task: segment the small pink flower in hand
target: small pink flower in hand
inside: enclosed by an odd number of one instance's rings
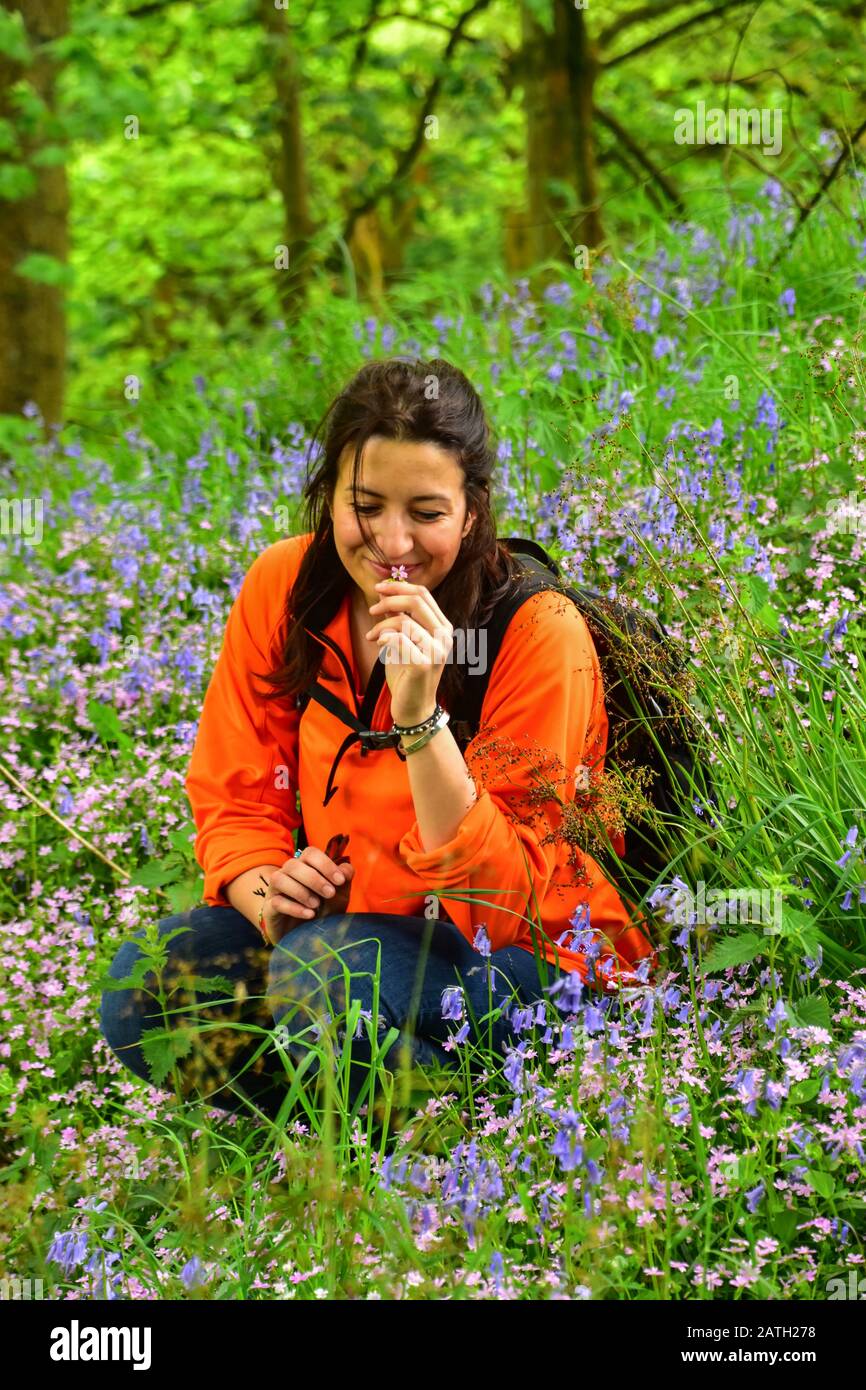
[[[394,565],[391,568],[391,578],[395,580],[406,580],[408,577],[408,572],[405,566],[401,565],[398,566]]]

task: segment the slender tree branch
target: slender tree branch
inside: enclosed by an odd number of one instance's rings
[[[373,0],[371,12],[361,25],[348,26],[331,36],[331,42],[337,42],[356,37],[366,46],[366,40],[372,28],[397,20],[425,25],[424,26],[448,33],[452,32],[454,26],[443,20],[438,20],[425,15],[406,13],[400,10],[395,10],[382,14],[377,14],[379,0]],[[479,41],[473,36],[466,35],[464,40],[474,44]]]
[[[723,0],[723,3],[703,12],[689,16],[675,25],[663,31],[624,53],[614,56],[602,64],[605,71],[648,51],[657,46],[683,33],[698,24],[715,19],[727,10],[755,3],[755,0]]]
[[[732,144],[727,148],[735,155],[749,163],[763,175],[775,179],[790,197],[801,212],[804,206],[798,195],[791,185],[781,178],[779,174],[767,169],[748,149],[736,144]]]
[[[616,161],[629,175],[634,180],[627,191],[631,192],[638,188],[644,191],[649,199],[660,214],[664,215],[666,205],[655,187],[651,178],[641,176],[641,172],[630,159],[618,143],[613,143],[610,147],[600,152],[599,157],[599,164],[604,165],[611,161]]]
[[[611,113],[595,105],[594,115],[615,137],[631,156],[650,176],[668,200],[680,214],[684,214],[685,210],[679,193],[661,169],[656,166],[644,148],[635,141],[629,133]]]
[[[653,0],[652,3],[643,4],[620,16],[600,32],[597,41],[599,47],[604,48],[628,28],[637,24],[650,21],[662,15],[668,16],[671,10],[681,7],[685,4],[699,3],[699,0],[668,0]]]
[[[771,264],[774,268],[784,253],[789,251],[806,221],[837,178],[848,161],[853,158],[854,148],[866,131],[866,119],[864,119],[847,142],[847,146],[841,150],[835,162],[829,169],[807,204],[801,207],[798,219],[786,243],[779,251]]]
[[[358,34],[357,41],[350,65],[349,72],[349,87],[354,87],[358,75],[366,61],[371,31],[379,18],[378,11],[382,0],[370,0],[370,8],[367,18]]]
[[[132,8],[126,11],[126,17],[130,18],[137,17],[143,17],[151,14],[160,12],[170,8],[175,4],[184,2],[184,0],[149,0],[149,2]]]
[[[756,86],[759,79],[771,73],[784,85],[788,98],[787,123],[798,149],[810,162],[818,175],[822,175],[824,167],[814,152],[800,137],[795,124],[793,114],[793,96],[798,95],[804,98],[818,115],[825,127],[831,129],[838,135],[833,119],[817,107],[813,94],[801,85],[790,81],[783,71],[773,66],[748,75],[737,77],[709,77],[710,82],[732,86]],[[841,211],[837,204],[833,204],[837,211]]]
[[[420,105],[415,128],[411,141],[399,157],[394,171],[391,177],[349,211],[342,233],[343,242],[348,243],[357,220],[372,209],[386,196],[395,190],[412,167],[423,144],[426,118],[439,96],[447,67],[448,61],[463,38],[465,28],[475,17],[489,6],[492,0],[477,0],[461,15],[451,30],[449,39],[439,61],[439,70],[425,93]]]

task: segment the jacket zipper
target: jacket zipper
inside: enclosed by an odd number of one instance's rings
[[[308,634],[328,647],[340,661],[345,674],[350,691],[356,717],[360,718],[362,705],[358,699],[350,665],[344,653],[337,643],[323,634],[305,628]],[[375,706],[371,712],[370,721],[371,728],[383,691],[387,688],[384,682]]]

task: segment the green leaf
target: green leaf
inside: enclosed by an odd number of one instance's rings
[[[107,974],[96,980],[95,988],[101,992],[129,989],[153,988],[153,982],[148,986],[147,977],[150,972],[150,962],[147,958],[142,956],[135,960],[128,974],[122,978],[118,979]]]
[[[549,0],[525,0],[526,10],[530,13],[537,24],[548,34],[552,34],[554,29],[554,12]]]
[[[770,590],[768,582],[759,576],[750,573],[740,576],[742,587],[741,600],[746,611],[751,614],[756,614],[768,603]]]
[[[166,894],[172,913],[176,915],[186,912],[201,904],[204,884],[203,876],[199,875],[195,879],[185,878],[166,887]]]
[[[795,1084],[791,1089],[789,1093],[789,1099],[797,1103],[805,1103],[813,1099],[819,1092],[821,1085],[821,1078],[812,1078]]]
[[[0,154],[9,155],[18,148],[18,141],[15,126],[10,120],[0,117]]]
[[[805,1027],[817,1027],[824,1028],[829,1030],[831,1021],[829,1005],[827,999],[822,995],[810,995],[798,1000],[796,1005],[789,1006],[789,1011],[796,1026]]]
[[[194,1031],[191,1027],[176,1027],[169,1034],[153,1029],[145,1031],[141,1038],[141,1046],[153,1085],[160,1086],[169,1074],[175,1061],[188,1055],[192,1048]]]
[[[750,931],[736,936],[729,936],[717,941],[704,962],[704,968],[709,972],[720,971],[752,960],[766,951],[766,942]]]
[[[139,867],[132,873],[130,882],[139,886],[150,887],[160,887],[170,883],[174,883],[181,878],[184,872],[184,866],[173,856],[169,856],[165,860],[149,862]]]
[[[820,1170],[807,1170],[804,1176],[807,1183],[821,1196],[825,1198],[832,1198],[836,1189],[835,1181],[830,1174]]]
[[[5,7],[0,13],[0,54],[18,64],[29,65],[32,55],[24,23],[23,15],[17,11],[11,11]]]
[[[133,747],[133,740],[125,732],[122,727],[116,710],[112,707],[91,699],[86,706],[88,716],[101,741],[107,746],[115,742],[122,750],[131,751]]]
[[[189,861],[195,862],[194,847],[194,842],[189,838],[195,827],[191,824],[185,827],[175,828],[169,835],[169,841],[173,849],[185,859]]]
[[[218,994],[222,996],[234,997],[235,983],[227,978],[217,975],[206,977],[192,975],[183,977],[178,982],[177,988],[199,994]],[[172,988],[167,997],[171,997],[176,991]]]
[[[796,1211],[781,1209],[773,1212],[769,1218],[769,1226],[774,1236],[783,1243],[786,1244],[792,1240],[797,1227],[798,1215]]]
[[[0,199],[7,201],[16,201],[28,196],[35,192],[37,185],[37,180],[28,167],[22,164],[4,162],[0,167]]]
[[[34,153],[31,157],[31,164],[40,167],[52,167],[64,164],[67,159],[67,152],[64,147],[57,145],[45,145]]]
[[[769,603],[765,603],[758,611],[755,616],[757,620],[762,626],[775,633],[778,633],[780,629],[780,616],[776,609]]]
[[[39,252],[31,252],[15,265],[13,273],[40,283],[54,286],[71,286],[74,282],[74,273],[71,267],[53,256]]]
[[[804,951],[812,957],[816,957],[819,946],[818,927],[813,915],[805,911],[783,904],[781,936],[797,937]]]
[[[845,459],[831,456],[822,465],[822,472],[841,485],[842,489],[845,491],[856,486],[856,474],[854,469]]]

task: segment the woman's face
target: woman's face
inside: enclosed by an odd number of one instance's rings
[[[463,473],[454,455],[430,443],[400,442],[374,436],[367,441],[358,469],[357,490],[358,507],[367,531],[387,558],[390,567],[383,570],[370,553],[353,506],[351,483],[354,446],[347,446],[340,458],[337,482],[331,509],[336,550],[368,607],[379,598],[375,583],[391,574],[390,565],[406,565],[408,580],[434,590],[454,565],[462,540],[474,522],[474,514],[468,512],[463,485]]]

